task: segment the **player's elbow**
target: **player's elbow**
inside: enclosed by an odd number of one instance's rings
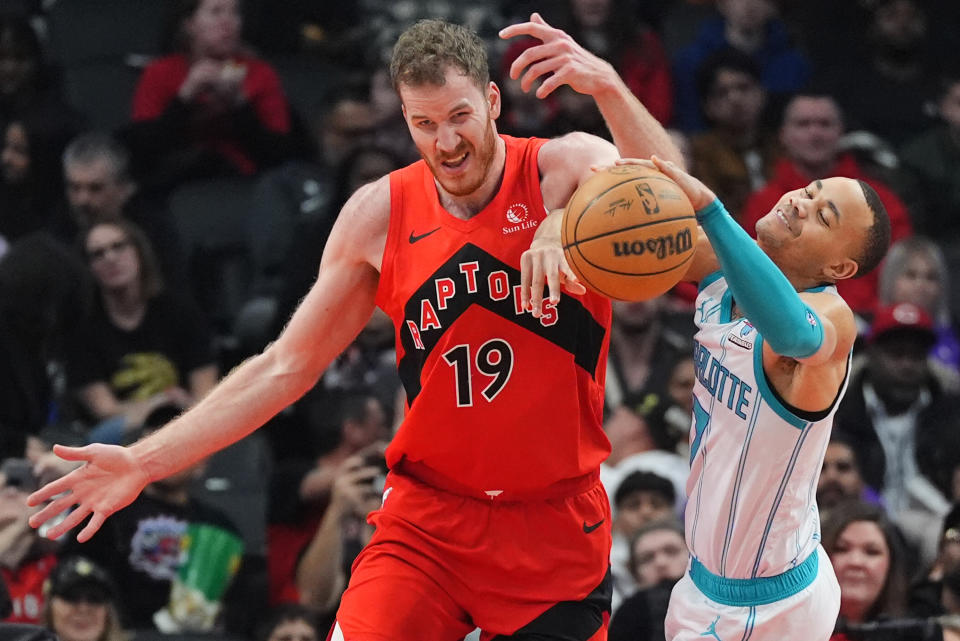
[[[803,357],[796,357],[796,359],[806,365],[822,365],[832,359],[837,352],[839,343],[836,328],[829,322],[824,322],[822,330],[822,334],[819,346],[807,356]]]
[[[261,359],[267,378],[277,383],[280,389],[288,390],[294,400],[304,394],[314,386],[322,373],[322,369],[316,362],[316,358],[307,350],[288,349],[282,340],[272,343],[256,358]]]
[[[823,351],[824,343],[823,331],[805,331],[788,332],[783,336],[767,339],[770,348],[778,355],[799,360],[808,361],[815,358]]]

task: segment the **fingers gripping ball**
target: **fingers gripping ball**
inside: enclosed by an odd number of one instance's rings
[[[600,294],[619,300],[636,301],[651,299],[667,291],[679,281],[693,255],[697,234],[694,210],[688,198],[674,181],[657,170],[637,165],[621,165],[598,171],[579,187],[567,204],[562,221],[562,243],[568,264],[583,284]]]

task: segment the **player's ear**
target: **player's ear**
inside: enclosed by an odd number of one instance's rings
[[[490,112],[490,117],[494,119],[498,118],[501,112],[501,108],[502,104],[500,91],[497,85],[491,81],[488,86],[487,96]]]
[[[849,257],[827,266],[826,275],[835,281],[847,279],[851,278],[857,274],[859,270],[859,266],[857,262]]]

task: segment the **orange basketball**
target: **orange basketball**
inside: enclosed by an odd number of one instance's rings
[[[657,170],[637,165],[621,165],[598,171],[579,187],[565,207],[562,224],[562,242],[566,258],[572,270],[586,287],[611,298],[630,301],[648,300],[664,293],[679,281],[693,256],[697,233],[694,209],[686,195],[672,179]]]

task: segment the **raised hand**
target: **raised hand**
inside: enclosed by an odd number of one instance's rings
[[[151,480],[129,449],[113,445],[92,444],[84,447],[77,448],[55,445],[53,452],[64,460],[84,462],[82,466],[39,489],[28,497],[28,505],[35,506],[52,499],[50,503],[30,518],[29,522],[32,527],[37,528],[53,517],[75,506],[75,510],[68,515],[65,520],[49,530],[47,536],[53,540],[78,525],[88,516],[92,514],[89,523],[78,533],[77,540],[82,543],[90,539],[109,515],[131,503]]]
[[[595,96],[622,81],[610,64],[586,50],[564,31],[551,26],[537,13],[533,13],[529,21],[508,26],[499,32],[500,38],[507,39],[523,35],[534,37],[543,43],[524,50],[511,65],[510,77],[517,80],[522,74],[521,87],[527,93],[538,78],[544,78],[535,95],[543,99],[565,83],[579,93]]]

